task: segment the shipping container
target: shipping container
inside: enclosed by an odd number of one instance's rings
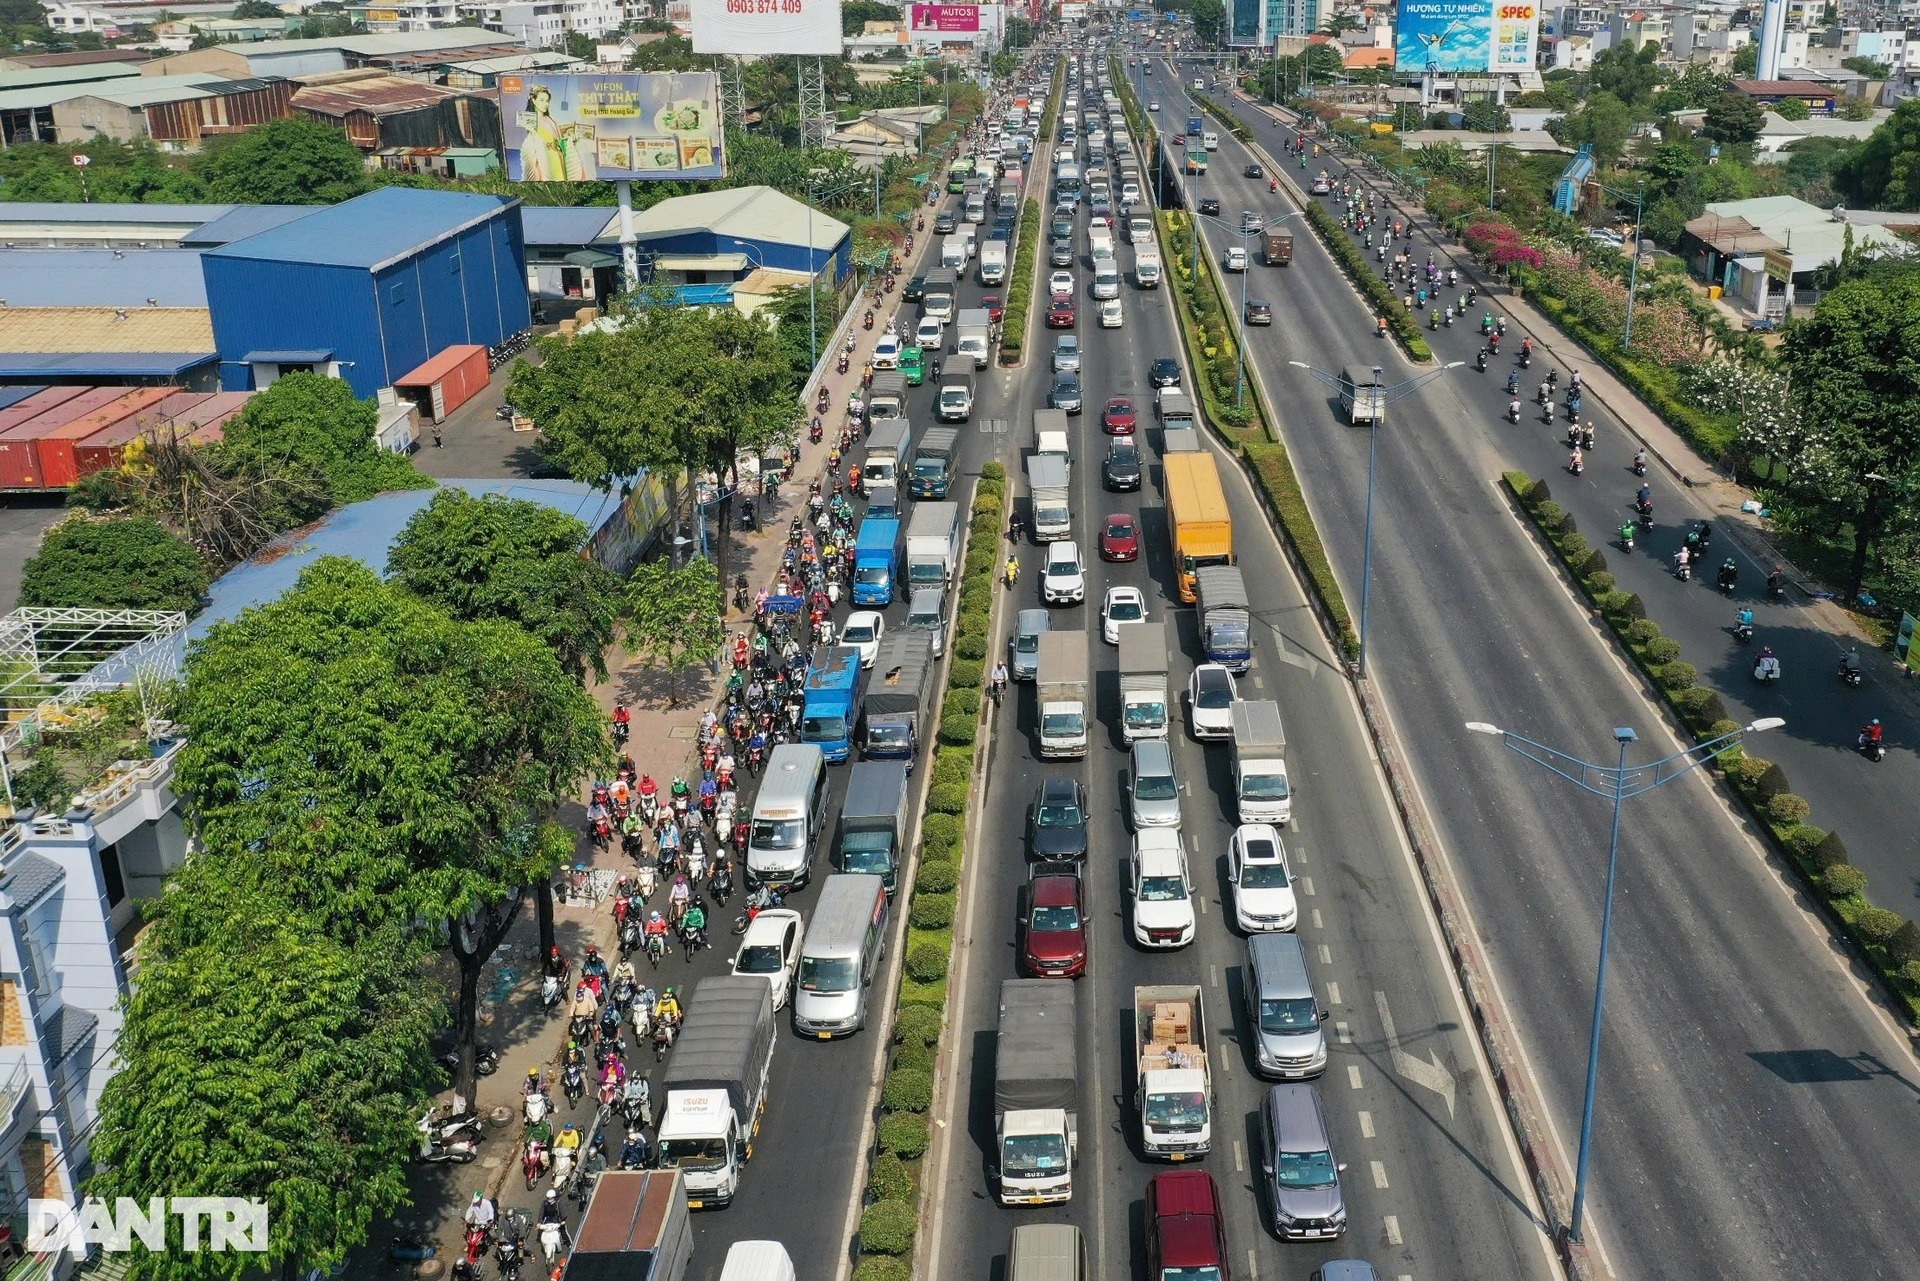
[[[125,387],[81,388],[53,388],[0,413],[0,418],[14,423],[0,433],[0,488],[19,490],[63,487],[72,481],[52,482],[49,474],[60,469],[49,464],[44,443],[48,436],[127,394]],[[72,454],[69,448],[63,455],[70,471]],[[63,397],[51,393],[70,391],[75,394]],[[28,408],[41,401],[38,411]],[[89,426],[89,431],[99,429],[97,424]]]
[[[409,373],[395,380],[394,389],[418,406],[422,416],[433,422],[442,422],[453,412],[487,386],[490,372],[486,347],[474,345],[456,345],[448,348]]]
[[[43,485],[37,444],[28,432],[25,438],[16,440],[6,439],[10,433],[45,412],[75,398],[85,391],[84,387],[29,388],[30,394],[0,410],[0,490],[35,490]]]
[[[56,386],[45,388],[0,410],[0,436],[41,414],[86,392],[89,388],[82,386]]]
[[[117,393],[113,399],[40,435],[38,441],[43,482],[47,488],[69,488],[80,478],[76,448],[85,439],[160,403],[180,389],[172,387],[129,389],[122,387],[101,390]]]
[[[167,428],[182,439],[191,439],[200,428],[229,420],[241,410],[254,394],[250,392],[218,392],[183,413],[177,414],[166,424]]]
[[[78,442],[74,451],[77,472],[81,478],[100,471],[115,469],[123,465],[126,447],[134,441],[162,429],[177,415],[210,398],[210,392],[173,392],[156,404],[129,415]]]
[[[45,385],[27,385],[25,386],[10,386],[0,387],[0,408],[9,407],[46,390]]]

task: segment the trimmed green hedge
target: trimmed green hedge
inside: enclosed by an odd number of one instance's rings
[[[905,1160],[913,1160],[925,1153],[929,1140],[929,1124],[927,1116],[908,1113],[889,1113],[880,1120],[878,1128],[878,1139],[883,1150],[891,1152]]]
[[[893,1033],[895,1040],[903,1044],[910,1042],[926,1045],[935,1044],[939,1038],[942,1022],[939,1012],[925,1007],[906,1006],[902,1008],[896,1017]]]
[[[917,1227],[917,1206],[898,1200],[887,1200],[869,1206],[861,1216],[859,1228],[860,1244],[862,1252],[900,1257],[908,1256],[912,1253]]]
[[[873,1254],[862,1257],[851,1273],[851,1281],[911,1281],[912,1272],[911,1266],[906,1260],[885,1255]]]
[[[888,1075],[883,1086],[882,1107],[890,1113],[924,1113],[931,1104],[933,1085],[931,1074],[915,1069],[898,1069]]]
[[[876,1157],[869,1172],[867,1189],[870,1200],[877,1202],[891,1200],[909,1200],[913,1191],[911,1179],[905,1166],[898,1156],[892,1153],[883,1153]]]
[[[955,899],[951,893],[916,892],[913,897],[910,910],[910,922],[916,929],[929,930],[945,929],[952,925],[955,914]]]

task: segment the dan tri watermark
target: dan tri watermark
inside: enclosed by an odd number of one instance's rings
[[[109,1253],[129,1252],[137,1239],[149,1252],[164,1253],[176,1248],[169,1240],[169,1223],[179,1220],[179,1249],[185,1252],[265,1252],[268,1248],[268,1206],[264,1200],[222,1197],[153,1197],[143,1204],[130,1198],[118,1198],[110,1205],[101,1199],[87,1198],[76,1207],[52,1198],[28,1200],[27,1249],[33,1253],[69,1250],[77,1257],[86,1257],[96,1248]]]

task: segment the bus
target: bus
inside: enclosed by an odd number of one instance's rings
[[[947,185],[948,193],[959,194],[965,191],[967,182],[975,170],[975,162],[972,156],[965,156],[954,161],[950,168]]]
[[[1201,567],[1234,565],[1232,524],[1214,455],[1202,452],[1163,454],[1167,517],[1172,533],[1180,599],[1189,605],[1197,601],[1196,573]]]

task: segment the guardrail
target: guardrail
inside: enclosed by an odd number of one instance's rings
[[[139,789],[160,784],[172,771],[174,758],[184,745],[184,739],[169,740],[162,753],[143,761],[119,760],[108,767],[99,782],[75,795],[74,808],[93,810],[96,820],[107,815],[132,798]]]

